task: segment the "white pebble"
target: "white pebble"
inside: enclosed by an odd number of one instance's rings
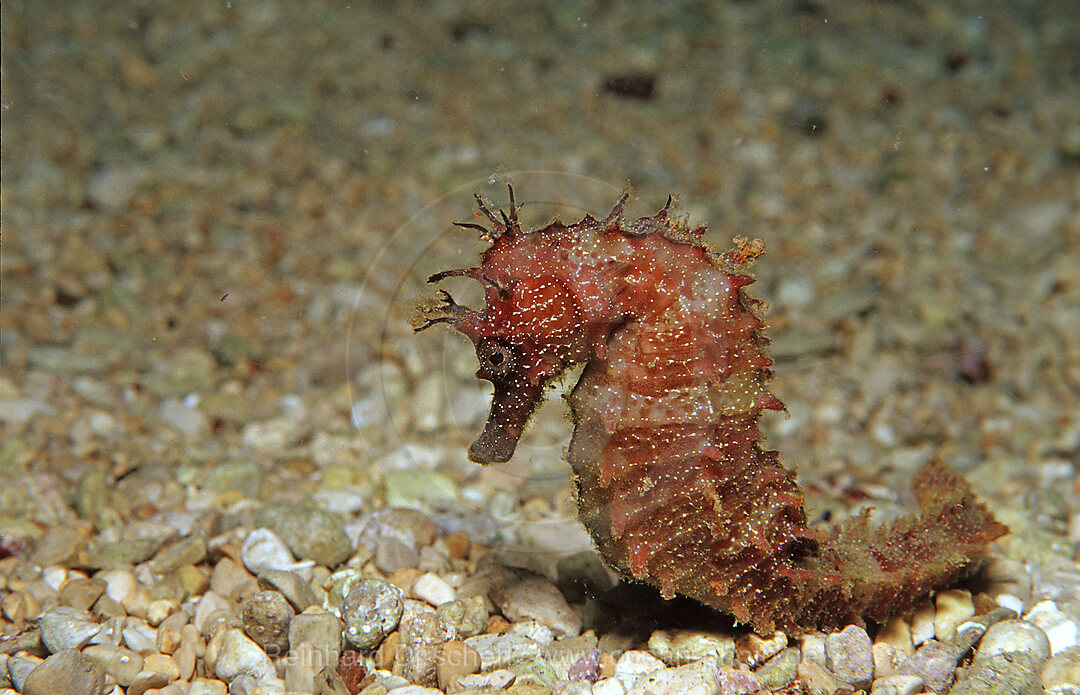
[[[42,579],[54,592],[59,592],[67,577],[67,572],[64,568],[56,566],[51,566],[45,568],[42,572]]]
[[[646,651],[630,650],[619,657],[615,667],[615,676],[628,688],[632,688],[640,677],[666,667],[662,661]]]
[[[192,681],[188,689],[188,695],[226,695],[227,691],[227,687],[225,683],[219,680],[215,680],[203,678],[198,678]]]
[[[170,615],[178,609],[178,606],[174,600],[166,599],[158,599],[150,602],[147,612],[147,621],[152,625],[158,625]]]
[[[923,686],[923,681],[921,677],[914,675],[893,675],[876,679],[873,683],[871,695],[914,695],[922,690]]]
[[[1002,593],[995,598],[995,602],[1000,606],[1012,610],[1018,614],[1022,614],[1024,609],[1024,602],[1017,596],[1010,594]]]
[[[258,684],[276,678],[275,669],[269,657],[256,643],[251,640],[239,628],[230,628],[225,633],[220,651],[215,666],[215,675],[227,682],[243,674],[250,675]]]
[[[936,611],[933,605],[928,601],[921,604],[915,611],[911,620],[911,634],[914,645],[918,646],[935,637],[935,619]]]
[[[112,600],[122,604],[126,598],[135,591],[137,584],[136,578],[130,571],[124,570],[106,570],[96,574],[95,578],[100,579],[106,582],[106,595]]]
[[[414,582],[411,593],[415,597],[437,607],[456,599],[456,590],[437,575],[429,572],[421,576]]]
[[[602,679],[593,684],[592,695],[625,695],[625,689],[618,678],[611,677]]]
[[[1050,642],[1044,631],[1035,624],[1020,620],[1005,620],[990,626],[980,641],[976,654],[975,661],[981,661],[998,654],[1017,652],[1029,655],[1039,666],[1050,657]]]
[[[534,620],[526,620],[518,622],[512,624],[505,634],[516,634],[525,636],[542,645],[548,645],[555,641],[555,637],[554,632],[551,628],[544,624]]]
[[[1080,626],[1059,609],[1053,601],[1048,600],[1038,603],[1023,619],[1038,626],[1045,632],[1050,644],[1052,653],[1057,654],[1080,643]]]
[[[207,591],[199,600],[198,604],[195,609],[193,620],[193,625],[201,635],[207,635],[208,622],[211,617],[219,611],[230,611],[231,605],[227,600],[212,591]]]
[[[241,550],[241,557],[245,566],[252,574],[259,575],[272,570],[289,571],[295,571],[308,568],[315,564],[312,560],[297,562],[285,542],[268,529],[260,528],[251,532],[245,540]]]
[[[970,592],[963,590],[946,590],[938,593],[935,599],[936,607],[934,626],[936,638],[942,641],[951,640],[956,634],[958,625],[975,615],[975,610]]]

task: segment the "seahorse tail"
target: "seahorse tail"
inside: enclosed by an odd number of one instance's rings
[[[879,622],[933,591],[951,584],[978,567],[970,561],[983,552],[987,544],[1007,532],[1007,528],[995,520],[986,506],[978,502],[966,481],[939,461],[930,461],[914,476],[913,487],[920,504],[920,512],[902,517],[889,524],[871,528],[867,512],[835,527],[821,543],[820,562],[842,577],[842,592],[835,594],[825,592],[807,604],[797,620],[802,625],[837,626],[866,619]]]

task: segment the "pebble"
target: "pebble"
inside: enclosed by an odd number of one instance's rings
[[[144,670],[160,674],[164,677],[167,682],[174,681],[180,678],[180,668],[175,659],[168,655],[160,654],[152,654],[145,657],[143,666]]]
[[[250,675],[258,683],[275,678],[275,669],[268,655],[259,648],[257,644],[247,637],[241,629],[231,628],[225,631],[221,648],[214,666],[214,674],[228,683],[241,674]]]
[[[816,661],[808,660],[804,658],[797,667],[797,675],[811,695],[831,695],[842,689],[850,689],[850,685],[837,678],[822,664]]]
[[[489,615],[486,602],[482,596],[471,596],[458,599],[439,605],[436,612],[441,621],[454,629],[457,636],[461,639],[469,638],[484,632],[488,622]]]
[[[197,678],[192,681],[188,689],[187,695],[227,695],[227,686],[222,681],[204,678]]]
[[[736,648],[734,639],[729,636],[694,630],[656,630],[650,635],[647,645],[650,652],[669,666],[677,666],[700,660],[708,656],[714,656],[721,666],[731,666],[734,662],[734,657]]]
[[[400,646],[394,666],[395,672],[400,667],[402,676],[411,682],[423,685],[433,685],[437,679],[437,671],[442,645],[451,640],[453,636],[450,632],[438,619],[434,612],[423,612],[402,621],[400,629]]]
[[[596,690],[590,682],[581,680],[567,682],[562,684],[553,691],[553,695],[596,695]],[[624,695],[624,691],[620,691],[617,695]]]
[[[988,627],[1003,620],[1016,618],[1017,614],[1009,609],[998,607],[986,613],[974,617],[966,621],[957,627],[955,636],[950,640],[950,644],[956,647],[965,654],[978,642],[985,633]]]
[[[729,668],[721,668],[720,673],[720,679],[718,695],[748,695],[761,691],[763,686],[755,673],[739,669]]]
[[[362,533],[362,537],[371,540],[391,537],[416,550],[432,543],[435,539],[437,528],[433,521],[424,514],[412,509],[390,508],[379,512],[371,518]],[[437,458],[442,455],[436,451],[432,453]],[[374,545],[369,541],[367,545]]]
[[[913,655],[907,658],[897,669],[897,675],[916,675],[923,679],[925,688],[934,692],[944,692],[952,682],[960,654],[958,649],[935,640],[929,640],[920,646]]]
[[[157,552],[150,562],[151,569],[160,574],[168,574],[176,571],[183,566],[197,564],[205,558],[207,549],[205,537],[200,533],[195,533],[166,546]]]
[[[640,677],[666,667],[665,663],[648,652],[639,650],[631,650],[623,653],[616,662],[615,671],[615,676],[620,679],[627,689],[632,689]]]
[[[22,692],[25,681],[28,677],[43,661],[41,658],[22,654],[17,654],[7,659],[7,673],[12,683],[18,691]]]
[[[152,625],[158,625],[176,611],[179,607],[176,601],[169,599],[159,599],[151,601],[147,608],[147,622]]]
[[[377,543],[374,554],[374,563],[379,570],[387,574],[392,574],[398,570],[416,567],[419,562],[420,557],[417,549],[408,545],[396,538],[382,538]]]
[[[515,684],[522,686],[532,686],[542,688],[549,692],[560,679],[554,666],[545,657],[541,657],[515,665],[509,669],[515,674]]]
[[[133,618],[128,618],[122,631],[123,642],[128,648],[141,654],[147,654],[156,652],[156,631],[144,622]]]
[[[872,686],[870,695],[914,695],[922,690],[923,686],[923,682],[920,677],[913,675],[892,675],[881,678],[875,679]]]
[[[579,634],[582,626],[581,617],[571,609],[565,598],[555,585],[541,577],[529,577],[506,585],[494,597],[503,614],[508,620],[515,621],[532,619],[547,625],[559,636],[573,636]]]
[[[1080,695],[1080,647],[1073,647],[1055,654],[1043,667],[1041,674],[1042,684],[1046,691],[1047,695]]]
[[[326,666],[326,657],[309,642],[291,642],[291,650],[285,662],[284,681],[287,690],[297,692],[314,692],[316,675]]]
[[[961,672],[960,678],[949,691],[950,695],[1042,695],[1043,691],[1039,676],[1039,666],[1030,655],[1018,652],[1001,653],[975,661],[970,667]]]
[[[354,587],[365,579],[365,574],[355,567],[346,567],[332,573],[324,580],[318,583],[325,595],[321,605],[326,609],[340,612],[340,607],[345,598]]]
[[[995,597],[995,601],[1001,607],[1009,609],[1019,615],[1023,613],[1024,607],[1024,601],[1020,598],[1014,595],[1008,594],[1000,594]]]
[[[637,681],[636,685],[628,689],[628,695],[719,695],[721,691],[721,668],[715,658],[707,658],[700,661],[673,668],[662,668],[641,676]],[[749,690],[741,686],[741,677],[735,677],[725,695],[740,695],[758,690],[759,686]],[[741,672],[749,679],[754,679],[753,673]]]
[[[893,617],[878,631],[875,637],[875,642],[888,644],[905,656],[909,656],[914,653],[915,647],[912,637],[910,623],[900,617]]]
[[[359,581],[348,593],[341,605],[341,614],[345,627],[345,639],[357,649],[364,650],[375,648],[391,632],[396,628],[403,615],[403,598],[401,590],[395,586],[383,580],[371,578]]]
[[[1041,664],[1051,657],[1051,648],[1049,639],[1043,630],[1033,623],[1014,619],[996,623],[987,629],[979,643],[975,657],[975,662],[1000,654],[1016,652],[1027,655],[1037,664]]]
[[[281,593],[274,591],[260,591],[247,600],[242,606],[242,618],[244,631],[253,640],[271,657],[283,655],[288,649],[289,624],[294,614],[292,607]]]
[[[0,397],[0,422],[4,422],[17,427],[23,425],[35,416],[39,414],[51,415],[55,413],[55,409],[41,400],[36,399]]]
[[[427,602],[436,607],[455,600],[456,596],[456,590],[439,576],[430,572],[422,575],[412,585],[411,592],[414,597]]]
[[[239,563],[227,557],[223,557],[216,564],[211,574],[210,581],[210,589],[219,595],[234,601],[248,598],[258,590],[257,580]]]
[[[162,688],[166,686],[168,682],[165,676],[159,673],[144,670],[138,674],[126,691],[130,695],[143,695],[149,690],[154,690]]]
[[[598,678],[600,673],[600,659],[601,651],[595,648],[590,650],[573,662],[567,669],[566,679],[570,681],[575,681],[582,680],[591,682],[595,682]]]
[[[316,564],[332,568],[345,561],[352,554],[352,543],[344,532],[345,520],[341,515],[307,504],[278,503],[265,505],[256,516],[255,522],[258,526],[270,529],[284,541],[297,558],[313,560]]]
[[[442,645],[437,666],[437,681],[440,688],[445,691],[450,690],[462,676],[474,674],[480,670],[482,664],[480,654],[474,649],[461,641],[449,641]]]
[[[191,638],[184,638],[180,646],[172,655],[180,670],[180,678],[189,680],[194,673],[197,656],[196,646],[197,642],[201,646],[201,641]]]
[[[505,634],[518,634],[523,635],[544,646],[551,645],[555,640],[554,633],[552,629],[545,625],[534,620],[526,620],[511,624]]]
[[[58,597],[60,604],[78,610],[89,610],[93,605],[104,593],[107,585],[101,578],[77,578],[64,585],[60,591]]]
[[[105,689],[105,670],[99,663],[73,649],[65,649],[52,655],[37,665],[26,677],[20,687],[22,695],[100,695]]]
[[[217,615],[223,612],[227,613],[231,612],[231,605],[226,599],[209,590],[198,601],[193,618],[193,624],[200,634],[208,636],[211,630],[211,620]]]
[[[1054,601],[1046,600],[1037,604],[1024,616],[1024,620],[1032,623],[1043,630],[1049,641],[1052,655],[1080,644],[1080,626],[1072,619],[1058,608]]]
[[[736,657],[740,664],[744,664],[753,669],[769,660],[788,646],[788,638],[785,633],[777,631],[768,637],[763,637],[751,632],[740,637],[736,643]],[[733,662],[725,662],[721,657],[721,665],[730,667]]]
[[[518,635],[481,634],[464,640],[465,644],[476,650],[481,655],[482,667],[485,671],[502,668],[534,658],[540,654],[541,645],[526,637]]]
[[[286,571],[294,571],[306,569],[314,565],[313,561],[297,561],[284,541],[268,529],[261,528],[253,530],[246,538],[241,550],[241,556],[244,566],[252,573],[256,575],[275,570]]]
[[[143,668],[143,657],[139,654],[128,649],[112,645],[99,644],[86,647],[82,653],[96,662],[120,685],[126,687],[130,685],[138,674]]]
[[[177,397],[169,397],[162,402],[158,410],[158,417],[166,425],[187,437],[194,438],[205,434],[209,429],[209,419],[196,407],[192,407]]]
[[[258,575],[258,585],[261,590],[277,590],[290,602],[296,612],[303,612],[307,607],[318,604],[318,599],[308,582],[295,572],[276,570],[270,570]]]
[[[320,653],[328,655],[336,655],[341,651],[342,643],[343,623],[336,615],[314,608],[310,608],[306,611],[293,617],[289,624],[288,640],[289,644],[295,646],[305,642],[310,644]],[[336,656],[329,659],[328,665],[336,667]]]
[[[90,613],[63,606],[59,606],[44,613],[40,619],[39,625],[41,641],[50,652],[54,654],[65,650],[82,648],[99,632],[100,626],[94,622]]]
[[[868,635],[864,629],[855,625],[850,625],[841,631],[829,635],[825,641],[825,649],[826,667],[839,679],[860,688],[868,685],[873,675],[873,658],[872,645]]]
[[[824,648],[825,636],[820,633],[806,633],[800,639],[800,645],[801,661],[813,661],[824,667],[826,662]]]
[[[615,677],[599,679],[593,686],[591,691],[592,695],[625,695],[626,690],[621,680]]]
[[[791,647],[780,652],[762,666],[755,672],[764,689],[771,690],[779,689],[791,683],[797,676],[800,657],[799,648]]]
[[[917,606],[912,616],[910,623],[910,633],[914,646],[920,646],[925,642],[935,637],[935,626],[936,608],[928,601],[924,601]]]
[[[976,614],[970,591],[962,590],[946,590],[938,593],[935,598],[936,609],[934,619],[934,634],[939,641],[946,642],[952,640],[956,633],[957,627]]]

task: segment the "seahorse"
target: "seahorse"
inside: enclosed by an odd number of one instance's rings
[[[736,237],[733,250],[718,254],[702,242],[706,227],[693,228],[672,213],[672,197],[655,215],[634,221],[623,219],[628,190],[602,220],[589,215],[568,226],[557,218],[542,228],[523,231],[511,187],[508,212],[493,213],[478,194],[475,198],[489,225],[454,223],[478,231],[489,244],[479,266],[435,273],[429,283],[453,276],[473,278],[484,286],[485,306],[481,311],[457,304],[444,289],[439,302],[420,307],[413,321],[417,331],[445,322],[473,341],[479,364],[476,376],[494,384],[493,402],[483,431],[467,452],[471,460],[484,465],[509,461],[532,413],[554,381],[572,365],[586,364],[568,398],[574,427],[568,453],[579,516],[605,561],[626,579],[652,583],[666,599],[681,593],[727,614],[761,632],[830,627],[871,620],[880,622],[933,591],[956,581],[976,566],[988,543],[1007,532],[958,475],[939,462],[928,462],[912,481],[921,512],[872,529],[866,513],[825,532],[808,526],[803,491],[775,451],[764,450],[758,423],[763,411],[786,409],[767,386],[772,374],[761,302],[749,296],[750,266],[765,250],[762,241]]]

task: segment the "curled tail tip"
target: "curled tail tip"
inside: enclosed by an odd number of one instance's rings
[[[966,479],[939,460],[931,459],[917,473],[913,481],[913,488],[918,499],[924,522],[928,524],[935,523],[966,544],[982,547],[1009,533],[1008,527],[996,520],[985,502],[979,501]]]

